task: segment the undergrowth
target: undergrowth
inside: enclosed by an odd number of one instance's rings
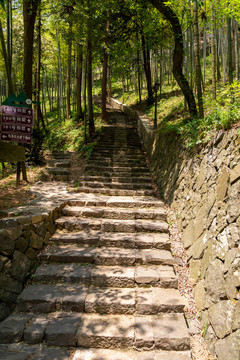
[[[236,81],[230,86],[227,84],[218,84],[217,91],[217,101],[212,100],[211,86],[210,81],[206,86],[203,99],[205,115],[203,119],[198,118],[190,119],[183,96],[177,85],[168,85],[163,87],[162,96],[158,95],[157,111],[158,125],[158,131],[166,134],[175,133],[181,137],[186,147],[193,147],[199,144],[204,143],[210,140],[216,130],[227,130],[231,128],[240,121],[240,81]],[[143,90],[144,100],[140,105],[134,92],[132,91],[125,95],[125,103],[134,109],[144,113],[153,124],[155,112],[155,105],[149,106],[146,101],[147,91]],[[122,94],[119,91],[115,96],[121,101]]]

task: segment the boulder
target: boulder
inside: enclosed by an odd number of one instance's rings
[[[224,300],[210,307],[208,311],[211,324],[218,338],[223,338],[230,333],[232,329],[233,319],[233,315],[235,308],[235,307],[231,300]]]
[[[207,293],[210,297],[212,302],[214,303],[219,301],[219,299],[223,299],[226,295],[226,284],[225,282],[223,272],[224,274],[224,266],[220,259],[215,259],[210,265],[208,268],[206,272],[205,289]]]
[[[236,331],[236,332],[225,338],[220,340],[216,343],[215,350],[219,360],[235,360],[239,359],[240,349],[240,330]]]

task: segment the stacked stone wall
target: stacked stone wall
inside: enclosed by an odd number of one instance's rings
[[[63,204],[56,206],[51,206],[51,209],[47,209],[43,212],[36,212],[30,215],[20,216],[15,212],[9,211],[9,215],[6,210],[4,214],[10,216],[0,219],[0,321],[12,312],[18,295],[22,292],[24,284],[33,267],[37,265],[37,257],[39,253],[47,244],[50,238],[56,230],[55,221],[60,215]]]
[[[203,329],[203,333],[211,351],[219,360],[235,360],[240,359],[240,132],[238,128],[225,132],[212,133],[212,140],[194,150],[187,150],[178,135],[163,134],[153,131],[152,127],[146,119],[134,113],[133,115],[138,121],[139,130],[153,170],[161,194],[165,201],[175,209],[178,218],[179,228],[182,232],[184,245],[188,256],[190,279],[193,286],[194,295]],[[114,106],[128,113],[131,110],[113,100]]]

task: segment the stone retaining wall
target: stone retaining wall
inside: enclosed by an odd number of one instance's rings
[[[33,267],[37,265],[37,257],[39,253],[47,244],[50,238],[56,230],[55,221],[60,215],[62,209],[66,203],[62,200],[49,202],[49,199],[33,200],[29,206],[21,207],[0,212],[2,216],[6,216],[0,220],[0,321],[9,315],[14,308],[17,297],[22,291],[24,283]]]
[[[238,128],[227,132],[221,131],[213,135],[213,139],[206,144],[194,150],[186,150],[180,138],[175,135],[163,134],[156,132],[145,118],[134,113],[132,114],[137,120],[140,133],[159,187],[160,192],[166,202],[174,208],[178,216],[179,226],[183,234],[183,242],[187,252],[189,264],[190,279],[194,289],[194,296],[197,304],[205,338],[212,353],[222,360],[235,360],[240,359],[240,132]],[[124,111],[129,114],[132,110],[113,100],[111,105]]]

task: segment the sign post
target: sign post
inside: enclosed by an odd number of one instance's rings
[[[32,102],[23,91],[18,96],[12,95],[3,102],[1,108],[1,114],[2,112],[1,121],[0,136],[0,140],[7,142],[15,142],[21,144],[32,144],[33,122],[33,111],[31,107]],[[25,163],[24,161],[17,161],[17,184],[21,183],[20,182],[20,177],[21,169],[23,176],[23,180],[27,181],[27,177]]]

